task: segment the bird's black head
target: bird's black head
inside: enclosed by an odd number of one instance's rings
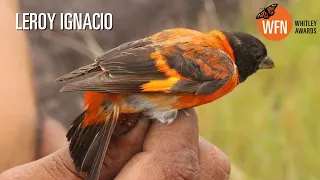
[[[268,57],[266,48],[264,44],[260,40],[249,34],[240,32],[224,32],[223,33],[227,38],[232,49],[235,57],[236,64],[238,68],[239,76],[239,81],[240,83],[244,81],[251,75],[259,69],[272,69],[274,66],[272,59]]]

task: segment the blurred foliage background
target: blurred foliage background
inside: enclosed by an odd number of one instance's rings
[[[294,35],[294,25],[291,33],[284,41],[269,41],[259,35],[256,24],[255,16],[267,2],[262,0],[228,0],[224,1],[216,0],[124,0],[120,1],[84,0],[20,0],[21,10],[25,12],[112,12],[114,16],[114,29],[110,31],[28,31],[32,51],[38,94],[39,118],[52,117],[60,121],[67,127],[81,110],[82,102],[81,93],[59,93],[60,84],[54,83],[55,78],[92,61],[96,55],[119,44],[147,36],[164,29],[176,27],[184,27],[208,32],[213,29],[223,29],[245,31],[258,36],[267,46],[270,56],[275,60],[276,68],[270,71],[261,71],[239,86],[235,91],[211,104],[197,108],[200,121],[200,131],[201,135],[222,149],[230,158],[232,165],[231,180],[315,180],[320,179],[320,127],[318,122],[320,115],[319,107],[320,99],[319,73],[320,67],[320,35]],[[304,1],[295,0],[291,1],[277,1],[288,9],[294,20],[319,20],[319,1],[313,0]]]
[[[248,4],[243,3],[240,19],[237,23],[240,30],[256,34],[267,46],[269,55],[275,60],[276,68],[271,71],[261,71],[249,79],[230,94],[215,102],[197,109],[200,120],[200,131],[202,136],[214,143],[224,151],[231,158],[232,168],[232,180],[244,180],[248,179],[257,180],[320,180],[320,129],[319,122],[320,113],[319,109],[320,101],[320,88],[318,84],[320,77],[320,35],[300,35],[294,34],[294,26],[290,35],[282,41],[268,41],[257,33],[256,21],[251,18],[257,13],[248,11]],[[319,20],[320,14],[319,9],[320,1],[311,0],[307,1],[293,1],[286,5],[294,20]]]

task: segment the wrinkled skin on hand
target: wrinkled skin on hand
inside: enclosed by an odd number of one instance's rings
[[[190,179],[213,180],[223,180],[228,179],[230,172],[230,166],[229,161],[225,154],[214,145],[202,138],[198,136],[198,125],[196,113],[193,109],[180,111],[176,120],[172,123],[168,125],[157,122],[152,122],[149,120],[138,121],[132,129],[128,132],[122,131],[121,135],[113,136],[108,149],[101,172],[100,180],[117,179],[121,180],[130,179]],[[47,179],[48,180],[60,179],[77,180],[82,178],[77,176],[69,154],[67,144],[62,142],[63,148],[41,159],[9,170],[0,175],[0,179],[33,180]],[[139,118],[138,114],[122,118]]]

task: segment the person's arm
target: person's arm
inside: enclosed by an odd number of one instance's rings
[[[15,30],[15,13],[18,12],[18,5],[16,0],[2,0],[0,3],[0,20],[1,24],[0,33],[0,79],[1,77],[0,93],[0,172],[4,171],[4,170],[33,160],[35,156],[36,126],[36,112],[35,93],[30,60],[28,50],[28,43],[25,32]]]
[[[194,110],[190,109],[185,111],[189,114],[189,116],[181,110],[175,121],[169,125],[158,122],[153,122],[149,128],[150,121],[146,120],[140,121],[128,132],[120,136],[113,136],[110,143],[104,162],[103,168],[102,166],[100,180],[106,180],[112,179],[123,180],[130,179],[134,180],[155,179],[190,179],[213,180],[224,180],[228,179],[230,172],[230,166],[229,161],[225,154],[214,145],[203,139],[198,137],[198,121]],[[76,175],[75,169],[70,156],[67,145],[64,148],[50,155],[39,160],[6,171],[0,175],[0,180],[43,180],[41,179],[52,180],[58,179],[65,180],[78,180],[83,179]]]

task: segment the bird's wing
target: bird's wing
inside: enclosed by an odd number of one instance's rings
[[[151,44],[152,42],[150,38],[145,38],[139,40],[125,43],[104,53],[100,56],[96,58],[94,63],[84,66],[69,73],[63,76],[59,77],[56,81],[60,82],[65,81],[66,81],[77,78],[84,75],[94,72],[98,72],[101,71],[101,67],[99,66],[99,62],[103,59],[108,59],[108,58],[116,56],[123,52],[127,50],[133,49]]]
[[[104,53],[95,59],[95,62],[91,64],[84,66],[58,78],[55,80],[58,82],[68,81],[88,74],[93,72],[97,72],[101,71],[101,68],[98,63],[104,60],[118,55],[123,52],[132,50],[136,48],[147,46],[153,44],[163,44],[167,43],[168,40],[175,40],[179,39],[176,37],[183,38],[187,38],[196,35],[205,35],[201,33],[200,32],[188,29],[178,28],[174,28],[176,29],[170,29],[162,31],[150,37],[145,38],[125,43],[115,48],[109,50]]]
[[[222,50],[211,45],[213,43],[202,36],[202,33],[190,30],[189,34],[182,30],[185,34],[173,31],[177,35],[173,35],[164,31],[149,38],[142,40],[146,42],[139,46],[122,50],[116,52],[112,50],[98,58],[96,61],[101,69],[99,74],[87,79],[67,84],[61,91],[90,91],[114,93],[148,93],[152,92],[173,93],[187,93],[200,95],[211,94],[221,87],[236,73],[235,66],[231,58]]]

